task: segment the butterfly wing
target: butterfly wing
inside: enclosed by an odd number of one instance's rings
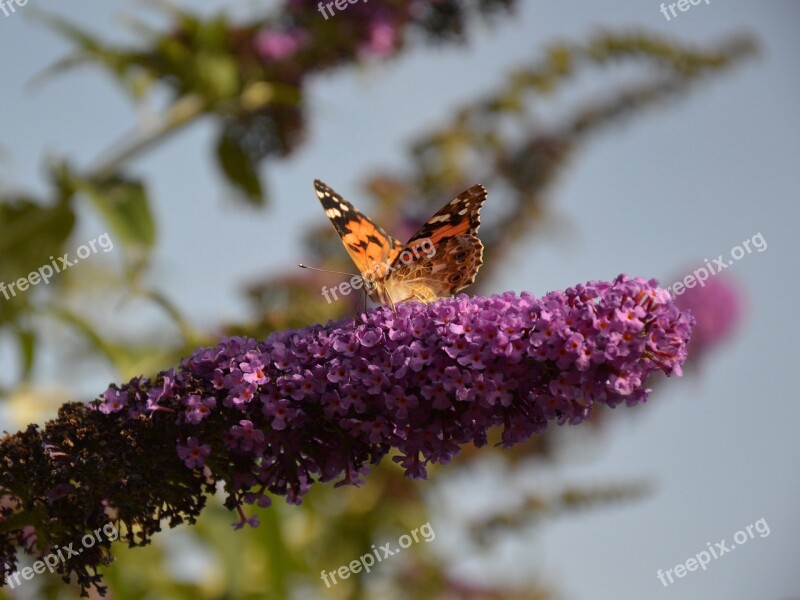
[[[320,180],[314,180],[315,190],[328,218],[334,226],[351,258],[360,272],[373,274],[378,279],[385,277],[386,265],[391,264],[402,248],[402,244],[388,234],[371,220],[360,212],[349,202]]]
[[[473,283],[482,262],[483,245],[477,236],[477,231],[480,225],[480,210],[487,196],[486,189],[480,185],[475,185],[457,196],[427,221],[398,254],[391,266],[385,285],[389,296],[396,302],[415,300],[429,302],[445,296],[453,295]]]

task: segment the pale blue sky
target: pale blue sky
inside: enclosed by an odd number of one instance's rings
[[[788,0],[705,2],[667,23],[656,1],[628,0],[521,2],[518,16],[479,30],[468,47],[415,51],[389,66],[328,76],[312,83],[309,143],[290,161],[266,169],[275,202],[265,213],[241,209],[227,200],[210,154],[214,128],[205,122],[178,136],[133,166],[151,185],[160,232],[154,281],[202,327],[241,315],[240,286],[267,273],[289,270],[302,258],[300,239],[305,227],[324,219],[310,184],[318,176],[359,203],[359,182],[376,168],[404,168],[405,142],[448,119],[454,106],[494,88],[512,67],[535,56],[543,44],[562,39],[581,39],[599,28],[645,27],[689,42],[712,43],[729,33],[749,31],[761,38],[761,58],[703,85],[685,99],[595,138],[575,160],[552,194],[553,224],[516,248],[492,286],[495,291],[526,289],[538,294],[590,279],[608,279],[621,272],[669,279],[761,232],[769,249],[746,257],[729,270],[748,291],[747,323],[733,342],[710,359],[701,376],[667,382],[644,409],[627,410],[601,438],[574,451],[557,474],[535,473],[519,484],[590,483],[645,478],[655,483],[655,494],[644,501],[558,520],[544,528],[544,537],[525,536],[476,565],[489,577],[518,582],[534,572],[575,599],[712,598],[787,600],[800,594],[796,564],[800,543],[800,522],[795,514],[800,482],[796,464],[800,410],[794,373],[798,330],[793,305],[800,291],[797,279],[800,166],[799,5]],[[5,180],[28,189],[41,189],[42,157],[66,154],[79,165],[89,165],[135,122],[132,104],[101,74],[92,70],[74,71],[30,91],[24,84],[66,50],[65,43],[27,18],[34,8],[58,12],[88,26],[119,33],[122,14],[135,12],[121,0],[32,0],[15,15],[0,18],[0,71],[0,144],[11,158],[2,166]],[[768,522],[772,534],[752,541],[665,589],[656,578],[656,570],[670,568],[761,518]],[[46,369],[41,378],[93,395],[113,376],[99,362],[80,369]],[[135,332],[159,322],[157,313],[125,309],[112,316],[120,331]],[[457,546],[442,514],[432,547],[456,557]],[[102,225],[90,219],[74,239],[73,248],[103,232]],[[260,3],[212,1],[204,7],[230,6],[244,16]],[[0,346],[0,377],[5,379],[13,366],[11,355]],[[475,476],[470,489],[483,487],[490,476]],[[485,213],[492,218],[491,190]]]

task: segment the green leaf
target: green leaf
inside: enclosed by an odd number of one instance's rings
[[[228,129],[222,133],[217,146],[217,157],[220,165],[228,181],[241,192],[245,200],[254,205],[260,206],[264,204],[263,186],[253,160],[244,147],[241,138],[237,136]]]
[[[184,343],[191,349],[201,344],[201,336],[193,329],[191,325],[185,318],[178,307],[163,294],[155,290],[141,288],[133,290],[135,295],[150,299],[167,313],[179,329],[184,339]]]
[[[77,48],[77,52],[59,61],[47,68],[35,78],[34,84],[47,77],[63,74],[67,69],[82,65],[90,61],[94,61],[105,66],[124,86],[126,70],[136,62],[136,54],[103,44],[99,39],[84,29],[57,15],[36,10],[33,15],[46,26],[66,38]]]
[[[68,201],[63,201],[53,206],[44,206],[31,198],[23,197],[0,199],[0,280],[4,285],[0,294],[0,324],[13,321],[19,313],[28,303],[32,289],[21,292],[10,287],[13,284],[52,262],[52,257],[63,255],[66,242],[72,232],[75,221],[75,216]],[[44,282],[40,281],[38,286],[42,287]]]
[[[95,208],[109,225],[117,239],[130,251],[141,254],[149,251],[155,243],[156,235],[156,228],[145,187],[141,182],[116,177],[101,182],[79,181],[77,186],[90,200]]]
[[[103,44],[95,37],[86,30],[54,14],[46,13],[39,11],[37,14],[38,19],[45,25],[57,32],[85,51],[93,53],[99,53],[103,48]]]
[[[125,373],[128,361],[124,348],[116,347],[102,336],[87,319],[67,309],[55,307],[51,307],[49,311],[50,315],[71,326],[85,338],[97,352],[105,356],[113,367],[120,373]]]
[[[293,573],[300,570],[293,553],[287,545],[284,531],[281,526],[280,515],[281,510],[275,506],[259,511],[258,516],[262,524],[252,536],[258,542],[269,562],[272,587],[277,597],[284,598],[289,595],[290,583]]]
[[[231,26],[223,15],[218,15],[208,20],[199,22],[195,31],[198,46],[221,49],[229,48],[231,32]]]
[[[211,52],[204,50],[199,50],[194,57],[193,63],[195,76],[198,82],[201,94],[210,100],[227,99],[234,97],[238,92],[240,86],[237,63],[232,56],[219,52]]]
[[[16,330],[18,345],[21,356],[22,367],[21,380],[27,380],[32,372],[35,360],[35,353],[37,340],[35,331],[28,329],[20,328]]]

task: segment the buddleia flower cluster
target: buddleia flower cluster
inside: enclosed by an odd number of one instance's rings
[[[218,481],[224,482],[227,506],[239,515],[235,527],[259,524],[246,514],[246,505],[268,506],[276,495],[297,504],[315,481],[355,486],[387,453],[412,478],[425,478],[428,463],[448,463],[464,444],[485,445],[489,428],[500,427],[502,444],[510,447],[544,431],[551,423],[576,425],[586,419],[594,405],[642,404],[648,397],[647,379],[655,372],[680,375],[694,318],[678,309],[656,282],[622,275],[612,282],[592,282],[536,298],[528,293],[442,299],[427,305],[412,303],[374,309],[351,319],[273,333],[264,341],[229,337],[213,347],[199,348],[178,366],[150,379],[142,377],[109,388],[91,404],[65,404],[55,421],[3,439],[0,443],[0,533],[0,560],[13,566],[17,545],[44,554],[48,544],[64,544],[112,520],[129,545],[144,545],[163,523],[194,522]],[[111,559],[103,544],[59,567],[64,577],[74,572],[83,587],[100,581],[95,568]]]

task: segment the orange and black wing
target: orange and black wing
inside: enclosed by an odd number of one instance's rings
[[[477,234],[480,223],[480,210],[487,196],[486,189],[480,185],[474,185],[456,197],[429,219],[407,243],[394,261],[387,283],[390,295],[397,301],[402,301],[406,298],[428,301],[454,294],[473,283],[482,262],[483,246]],[[427,249],[426,256],[409,261],[409,256],[417,257]]]
[[[358,210],[348,201],[320,180],[314,180],[315,191],[325,211],[326,216],[330,219],[358,270],[362,273],[373,272],[380,280],[386,268],[395,258],[402,248],[400,243]]]
[[[412,238],[406,243],[405,247],[410,247],[419,240],[429,239],[435,247],[445,239],[467,235],[476,236],[480,223],[480,210],[487,197],[487,190],[481,185],[474,185],[453,199],[428,220]]]

